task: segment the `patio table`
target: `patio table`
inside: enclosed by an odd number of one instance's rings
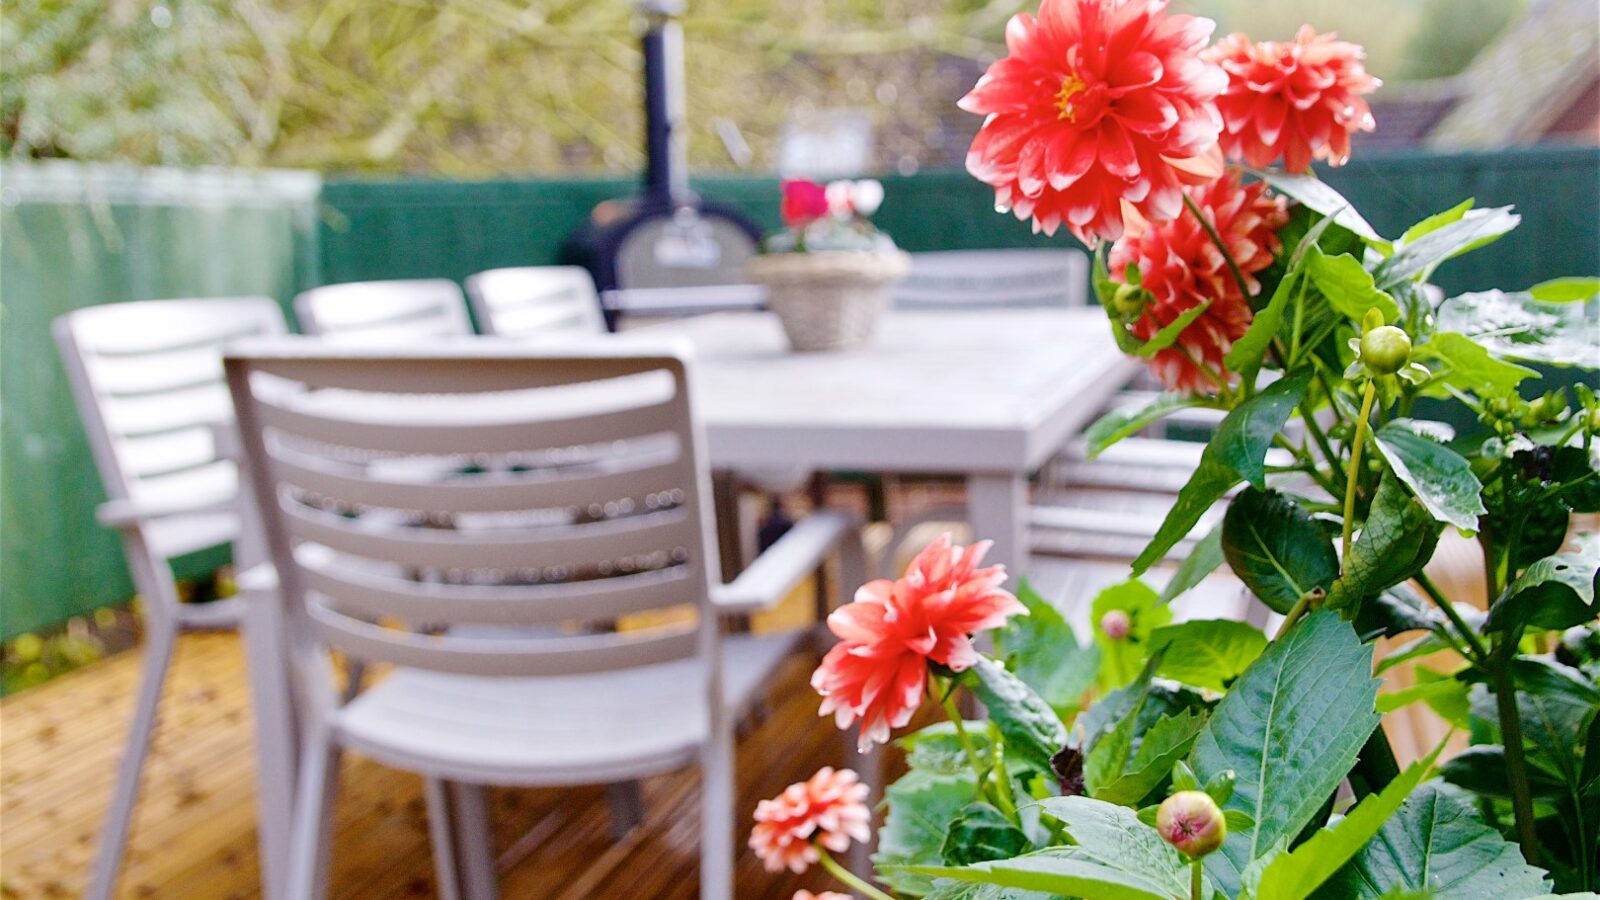
[[[1123,386],[1137,366],[1118,351],[1099,308],[971,311],[888,311],[869,346],[843,353],[796,353],[789,350],[776,317],[766,312],[733,312],[692,318],[626,332],[621,339],[681,339],[693,346],[695,403],[706,433],[710,465],[718,470],[850,470],[889,474],[950,474],[965,478],[969,521],[978,536],[995,541],[989,559],[1005,563],[1014,575],[1027,571],[1027,478],[1091,420],[1113,393]]]

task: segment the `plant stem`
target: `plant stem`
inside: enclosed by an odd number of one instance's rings
[[[1539,866],[1539,849],[1520,719],[1510,667],[1516,644],[1515,640],[1508,640],[1507,645],[1511,651],[1498,654],[1491,674],[1493,679],[1518,841],[1528,865]]]
[[[987,778],[987,771],[982,765],[974,745],[964,726],[964,720],[957,708],[952,690],[945,693],[941,700],[944,710],[953,724],[960,743],[974,772],[978,794],[982,795]]]
[[[1289,611],[1280,627],[1274,636],[1274,640],[1281,639],[1306,612],[1316,597],[1322,593],[1319,589],[1307,592],[1300,597]]]
[[[818,846],[819,860],[824,868],[833,876],[853,890],[873,900],[896,900],[892,896],[874,887],[842,866],[832,858],[826,849]]]
[[[1426,573],[1420,570],[1414,578],[1433,602],[1446,616],[1468,645],[1472,661],[1481,666],[1485,666],[1489,661],[1489,652],[1481,638],[1465,621]]]
[[[1243,274],[1233,256],[1212,223],[1208,220],[1192,198],[1184,191],[1183,196],[1185,205],[1194,216],[1223,257],[1235,282],[1239,288],[1242,295],[1247,301],[1252,295],[1245,280]]]
[[[1202,891],[1203,889],[1203,866],[1200,859],[1196,859],[1190,864],[1191,870],[1191,885],[1190,892],[1191,900],[1204,900]]]
[[[1361,411],[1357,421],[1351,447],[1351,459],[1347,474],[1343,511],[1341,568],[1347,566],[1351,550],[1355,497],[1359,481],[1360,465],[1367,427],[1376,392],[1375,381],[1368,379],[1365,386]]]

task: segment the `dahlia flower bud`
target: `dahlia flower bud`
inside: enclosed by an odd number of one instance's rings
[[[1175,793],[1164,801],[1157,810],[1156,827],[1162,838],[1190,859],[1198,859],[1218,849],[1226,839],[1227,827],[1223,813],[1211,796],[1203,791],[1187,790]]]
[[[1381,375],[1393,374],[1401,370],[1409,360],[1411,341],[1404,331],[1394,326],[1385,325],[1367,331],[1362,337],[1360,343],[1360,359],[1372,371]]]
[[[1131,620],[1127,612],[1114,608],[1103,615],[1099,624],[1101,630],[1107,638],[1113,641],[1121,641],[1126,639],[1131,629]]]
[[[1131,316],[1140,312],[1151,295],[1140,287],[1130,284],[1121,284],[1116,289],[1113,296],[1113,305],[1119,313]]]

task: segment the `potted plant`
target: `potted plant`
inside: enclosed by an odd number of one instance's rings
[[[826,716],[859,729],[862,748],[892,740],[928,697],[949,719],[898,737],[909,771],[887,788],[872,880],[833,859],[864,836],[869,799],[852,776],[830,771],[758,809],[750,846],[771,866],[823,865],[860,896],[964,900],[1467,897],[1593,896],[1600,882],[1600,634],[1596,629],[1600,536],[1583,530],[1600,507],[1599,278],[1561,278],[1518,290],[1446,296],[1429,283],[1437,267],[1500,238],[1519,224],[1513,211],[1459,204],[1385,237],[1308,169],[1313,158],[1343,163],[1352,131],[1370,126],[1360,48],[1304,28],[1292,41],[1257,43],[1235,34],[1208,48],[1210,22],[1167,13],[1163,1],[1046,0],[1038,16],[1018,15],[1007,30],[1008,49],[961,104],[986,116],[968,163],[1004,206],[1046,231],[1065,225],[1096,248],[1096,290],[1120,347],[1148,363],[1170,390],[1145,409],[1116,412],[1089,429],[1092,454],[1181,408],[1210,407],[1225,413],[1200,463],[1129,575],[1092,601],[1092,640],[1081,645],[1060,612],[971,549],[936,541],[899,581],[869,583],[828,619],[839,640],[812,678]],[[1282,621],[1270,634],[1233,619],[1173,622],[1168,603],[1223,565]],[[1445,742],[1400,765],[1381,722],[1406,707],[1425,708],[1470,738],[1467,750],[1447,757]],[[1480,596],[1450,594],[1425,569],[1447,531],[1474,538],[1485,562]],[[1140,580],[1219,501],[1227,512],[1159,591]],[[966,690],[983,703],[984,719],[965,720],[955,697]],[[1413,685],[1384,684],[1388,669],[1420,663]]]
[[[806,180],[784,180],[781,211],[785,229],[767,238],[761,253],[748,263],[747,277],[768,289],[768,305],[778,317],[794,350],[804,352],[844,350],[867,342],[887,302],[889,285],[905,276],[910,258],[869,221],[884,197],[881,185],[874,180],[836,181],[825,186]]]

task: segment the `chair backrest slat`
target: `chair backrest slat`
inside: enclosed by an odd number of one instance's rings
[[[320,286],[303,292],[296,298],[295,308],[303,332],[345,343],[404,346],[438,339],[471,336],[473,332],[462,292],[455,282],[445,279],[413,279],[346,283]]]
[[[715,617],[706,615],[712,552],[704,516],[706,477],[689,404],[686,366],[675,354],[622,355],[622,350],[594,347],[540,353],[494,341],[446,351],[394,351],[281,341],[239,347],[226,363],[252,478],[286,597],[303,605],[321,640],[353,656],[445,671],[501,675],[565,674],[644,664],[693,653],[696,640],[670,608],[697,609],[703,640]],[[544,627],[545,638],[479,640],[472,628],[483,625]],[[637,612],[653,623],[620,635],[596,635],[588,625]],[[448,629],[444,637],[371,625],[393,620]]]
[[[484,334],[523,339],[584,337],[605,332],[605,327],[594,282],[588,271],[577,266],[549,266],[493,269],[472,275],[464,283],[478,325]]]

